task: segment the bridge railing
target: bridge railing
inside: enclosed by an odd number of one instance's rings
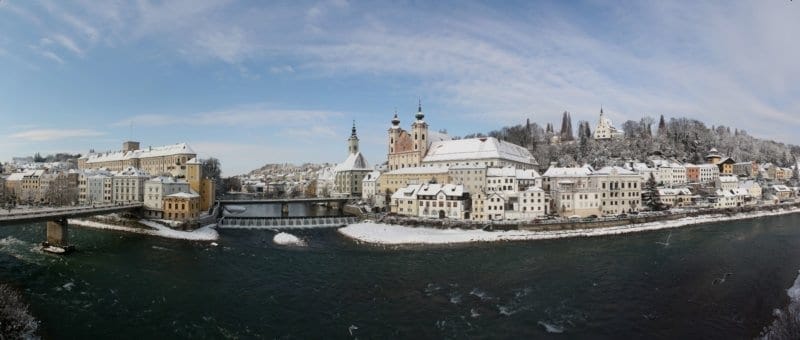
[[[220,227],[239,228],[302,228],[325,227],[332,227],[354,223],[358,220],[356,217],[346,216],[332,216],[328,217],[308,217],[286,218],[249,218],[227,217],[223,218],[219,222]]]

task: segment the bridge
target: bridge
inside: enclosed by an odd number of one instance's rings
[[[130,203],[132,204],[89,206],[83,206],[51,209],[49,208],[18,211],[0,212],[0,226],[36,222],[47,222],[47,239],[43,244],[45,250],[59,253],[63,253],[75,248],[69,244],[69,238],[68,219],[94,216],[134,210],[142,208],[143,203]]]
[[[330,209],[336,209],[342,214],[345,205],[355,198],[349,197],[345,197],[343,198],[302,198],[260,199],[234,200],[219,200],[217,207],[223,207],[233,205],[274,204],[280,204],[282,217],[285,218],[289,217],[289,204],[325,204]],[[224,209],[215,209],[215,213],[212,215],[218,218],[222,218]]]

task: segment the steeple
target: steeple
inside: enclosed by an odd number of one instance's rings
[[[397,110],[395,110],[394,116],[392,120],[391,119],[392,127],[395,128],[399,127],[400,121],[397,114]]]
[[[600,111],[601,117],[603,114],[603,109],[601,104],[601,108]]]
[[[418,106],[418,110],[415,116],[415,118],[419,121],[423,120],[424,119],[424,115],[422,111],[421,104],[421,100],[420,98]]]
[[[350,154],[354,154],[358,153],[359,144],[359,140],[357,136],[356,130],[355,121],[353,121],[353,127],[352,125],[351,135],[348,139],[348,153]]]

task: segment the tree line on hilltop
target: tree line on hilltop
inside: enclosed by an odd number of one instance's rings
[[[798,163],[795,156],[800,154],[800,146],[781,143],[757,138],[749,135],[746,131],[720,125],[708,127],[701,121],[685,117],[666,120],[662,114],[657,124],[652,117],[643,117],[639,121],[627,120],[620,127],[625,137],[608,140],[596,140],[592,137],[591,124],[587,121],[578,121],[577,138],[573,134],[573,127],[569,112],[563,112],[561,128],[557,133],[552,124],[548,123],[544,127],[528,119],[525,123],[490,131],[486,134],[476,133],[467,135],[463,138],[488,136],[523,146],[529,149],[541,166],[545,168],[552,162],[556,162],[561,166],[570,166],[588,164],[598,167],[610,165],[618,165],[627,160],[645,161],[649,155],[657,154],[683,162],[699,164],[705,162],[705,157],[711,148],[715,148],[723,155],[731,157],[737,162],[754,161],[761,163],[771,163],[785,167]]]

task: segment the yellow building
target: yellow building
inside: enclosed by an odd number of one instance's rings
[[[140,149],[139,142],[129,141],[123,144],[123,150],[110,152],[98,153],[91,151],[86,155],[78,159],[78,165],[79,169],[97,169],[106,168],[112,171],[121,171],[130,167],[140,169],[150,174],[155,175],[168,174],[174,176],[180,176],[185,174],[187,161],[196,157],[196,153],[185,143],[181,143],[170,145]]]
[[[199,215],[201,202],[200,195],[194,192],[189,193],[178,193],[167,196],[163,198],[163,217],[166,219],[180,221],[188,221],[196,219]]]
[[[380,175],[379,180],[379,185],[383,193],[395,193],[398,189],[407,187],[409,185],[428,183],[432,181],[443,184],[450,183],[449,169],[445,167],[412,167],[410,168],[403,168],[387,172]]]
[[[200,199],[200,211],[207,211],[215,204],[215,184],[213,180],[204,176],[201,162],[195,158],[191,158],[186,164],[186,179],[189,184],[191,189],[197,193],[199,193]]]

